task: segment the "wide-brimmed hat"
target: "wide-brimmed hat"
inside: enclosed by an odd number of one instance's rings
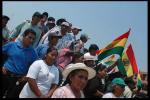
[[[94,69],[87,66],[83,63],[78,63],[74,64],[70,64],[64,69],[63,73],[62,73],[64,78],[66,79],[69,74],[73,71],[78,69],[82,69],[87,71],[88,73],[88,79],[92,79],[96,74],[95,70]]]

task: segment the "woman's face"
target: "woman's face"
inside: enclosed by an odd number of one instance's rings
[[[86,85],[88,80],[88,72],[83,70],[81,70],[74,75],[75,76],[70,77],[71,85],[77,90],[83,90],[83,87],[84,89]]]
[[[58,54],[57,50],[53,50],[47,54],[45,59],[48,65],[51,65],[55,63],[53,62],[55,62],[58,55]]]

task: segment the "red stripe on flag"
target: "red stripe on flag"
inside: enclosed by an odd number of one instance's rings
[[[137,65],[134,54],[131,44],[128,46],[128,48],[126,52],[130,61],[132,68],[134,73],[138,73],[138,69]]]
[[[114,41],[123,39],[124,38],[128,38],[129,34],[131,29],[128,29],[130,30],[119,37],[114,40]]]

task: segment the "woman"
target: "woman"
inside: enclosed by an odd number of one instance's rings
[[[84,95],[82,91],[84,87],[85,87],[88,80],[94,77],[96,73],[94,69],[91,68],[86,66],[85,64],[81,63],[77,63],[75,64],[69,64],[65,69],[62,74],[63,74],[63,77],[67,79],[66,80],[64,84],[65,84],[65,86],[60,87],[54,91],[53,96],[52,94],[52,98],[84,98]]]
[[[57,68],[54,64],[57,56],[58,54],[57,50],[54,48],[49,48],[47,51],[45,58],[42,60],[38,60],[33,63],[30,67],[28,73],[26,77],[27,77],[27,82],[23,89],[22,90],[19,96],[21,98],[47,98],[51,97],[51,96],[53,92],[57,87],[57,86],[59,79],[59,72]]]
[[[113,88],[112,92],[111,92],[104,94],[102,98],[124,98],[122,96],[125,89],[126,84],[125,83],[123,79],[121,78],[114,78],[112,81],[112,88]]]
[[[27,73],[29,67],[32,63],[32,62],[36,60],[37,58],[36,52],[34,50],[32,46],[31,46],[35,39],[36,35],[36,33],[31,29],[26,29],[23,36],[23,40],[21,43],[20,41],[16,42],[9,42],[2,47],[3,55],[5,55],[6,59],[5,58],[4,63],[2,69],[2,86],[3,86],[2,90],[3,96],[6,92],[7,90],[6,98],[10,98],[19,97],[19,94],[23,86],[25,81],[23,81],[24,79],[24,77]]]

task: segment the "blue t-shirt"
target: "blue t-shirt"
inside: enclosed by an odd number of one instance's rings
[[[2,49],[3,54],[7,56],[7,57],[6,61],[5,61],[3,66],[8,70],[11,72],[13,72],[15,74],[22,75],[26,75],[26,74],[28,71],[30,65],[37,59],[37,55],[35,51],[32,46],[30,46],[26,48],[23,47],[22,43],[18,41],[19,42],[10,42],[3,46]]]
[[[48,48],[49,48],[48,43],[44,44],[42,44],[38,46],[35,50],[37,54],[39,59],[42,59],[46,53]]]

